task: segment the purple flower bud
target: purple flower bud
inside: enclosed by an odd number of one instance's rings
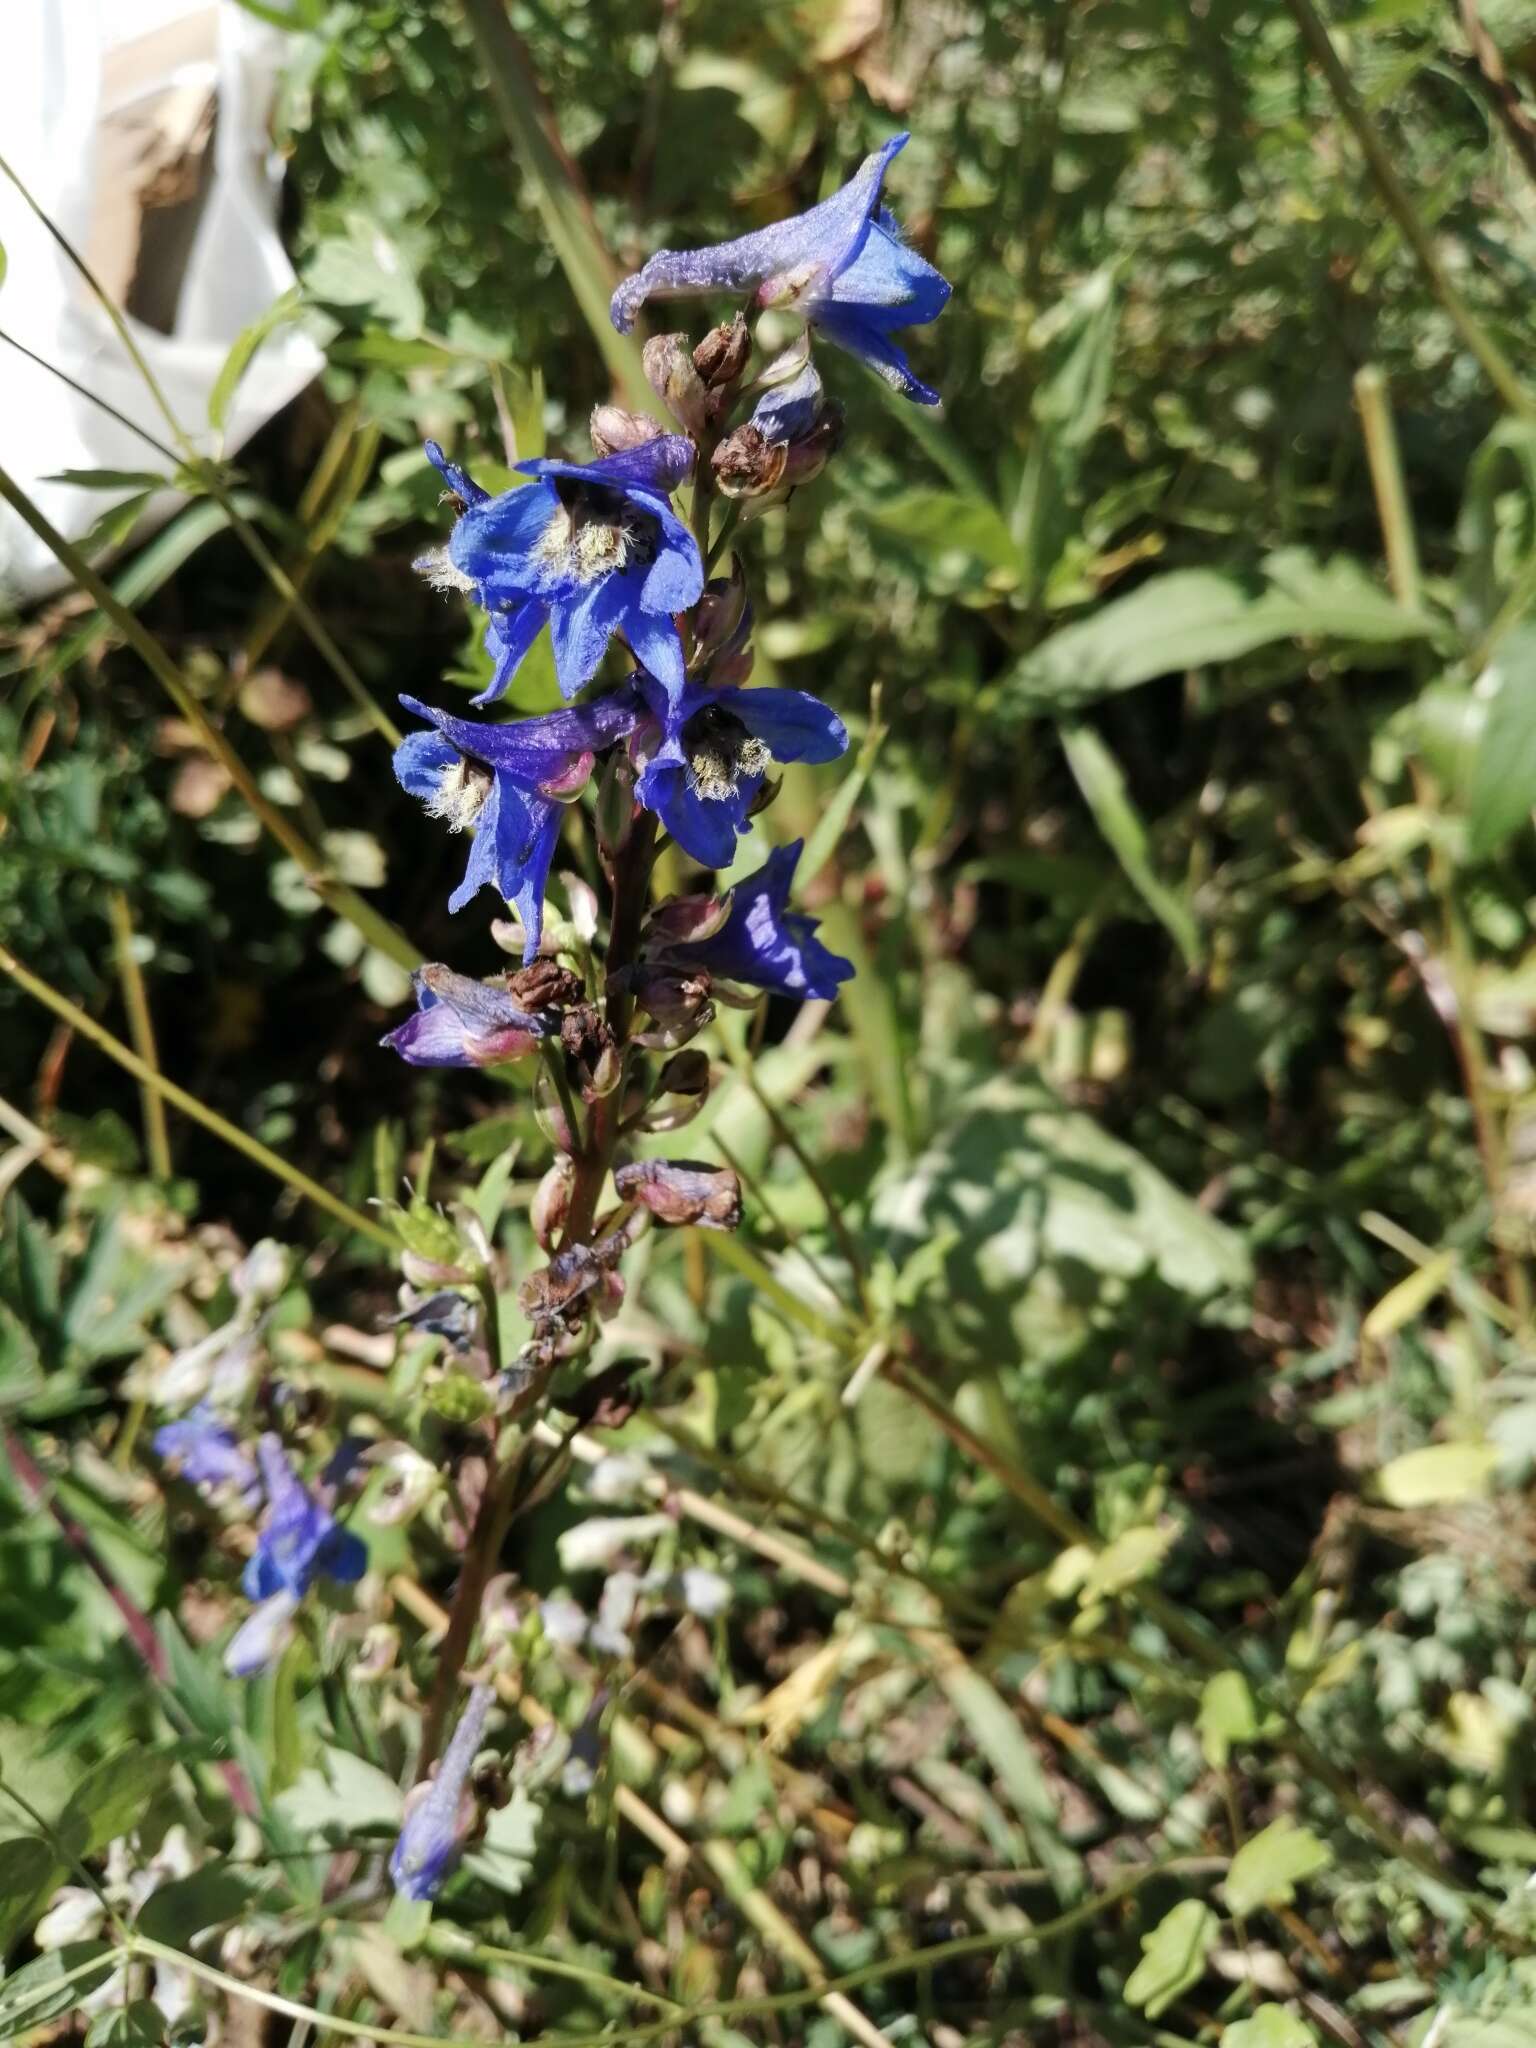
[[[435,962],[419,970],[413,978],[418,1011],[380,1041],[415,1066],[482,1067],[516,1059],[533,1050],[546,1029],[538,1016],[522,1008],[503,984],[473,980]]]
[[[428,1782],[417,1786],[408,1797],[404,1823],[388,1862],[395,1889],[417,1902],[433,1899],[454,1867],[475,1819],[474,1802],[466,1783],[482,1741],[493,1694],[489,1685],[476,1686],[449,1745]]]
[[[618,1166],[613,1177],[621,1198],[639,1203],[662,1223],[725,1230],[737,1228],[741,1213],[741,1192],[737,1175],[731,1170],[693,1162],[649,1159]]]

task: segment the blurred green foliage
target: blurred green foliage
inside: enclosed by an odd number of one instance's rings
[[[508,9],[613,261],[740,230],[819,197],[898,122],[915,132],[893,178],[902,218],[957,291],[913,356],[948,401],[934,419],[838,364],[849,441],[823,479],[743,534],[758,602],[756,677],[826,694],[873,759],[811,901],[860,974],[818,1034],[774,1016],[753,1064],[735,1018],[689,1149],[738,1161],[750,1184],[745,1269],[671,1237],[642,1246],[612,1355],[634,1362],[647,1398],[622,1440],[678,1486],[809,1548],[844,1596],[686,1515],[655,1554],[728,1572],[730,1615],[647,1635],[645,1666],[591,1797],[516,1791],[430,1931],[380,1923],[371,1856],[398,1822],[403,1720],[344,1670],[362,1635],[340,1612],[258,1689],[232,1686],[209,1645],[228,1614],[240,1547],[143,1455],[144,1387],[228,1314],[231,1246],[274,1229],[272,1186],[192,1125],[178,1124],[173,1187],[140,1178],[133,1085],[0,981],[1,1095],[65,1148],[54,1177],[18,1126],[0,1242],[0,1420],[48,1477],[0,1489],[0,1927],[21,1966],[0,1986],[0,2034],[65,2013],[102,1972],[95,1947],[27,1948],[59,1871],[106,1848],[67,1819],[80,1764],[153,1744],[168,1768],[133,1781],[112,1821],[146,1871],[180,1825],[196,1871],[155,1865],[133,1907],[171,1949],[238,1921],[224,1967],[373,2028],[634,2029],[652,2019],[609,1981],[692,2003],[782,1990],[808,1973],[796,1937],[834,1974],[964,1935],[996,1940],[849,1992],[892,2040],[1511,2048],[1535,2039],[1529,1483],[1536,1456],[1529,1266],[1535,1149],[1536,423],[1504,413],[1419,269],[1282,6],[1213,0],[538,6]],[[424,434],[495,465],[582,437],[610,383],[456,9],[413,0],[313,0],[282,86],[291,238],[326,377],[241,458],[243,500],[380,703],[479,676],[470,623],[408,567],[442,524]],[[126,1036],[106,897],[126,893],[166,1072],[354,1202],[398,1196],[403,1175],[469,1205],[517,1278],[536,1260],[526,1196],[549,1154],[525,1089],[403,1069],[378,1050],[406,978],[314,898],[88,605],[72,598],[14,625],[0,725],[0,924],[23,960]],[[478,972],[497,963],[480,925],[445,918],[455,850],[395,794],[386,750],[204,498],[115,575],[277,805],[426,951]],[[1378,0],[1337,10],[1344,64],[1473,317],[1531,381],[1536,8]],[[304,1266],[261,1329],[263,1371],[300,1394],[317,1451],[359,1416],[455,1462],[474,1418],[435,1338],[372,1353],[394,1276],[279,1197],[275,1226]],[[564,1587],[559,1537],[604,1500],[576,1489],[520,1523],[513,1568],[537,1594]],[[1373,367],[1406,475],[1412,535],[1395,518],[1355,381]],[[592,1703],[530,1639],[527,1694],[569,1735]],[[814,831],[832,787],[794,770],[763,827],[780,840]],[[621,1823],[620,1783],[696,1848],[687,1878]],[[455,1559],[374,1530],[382,1563],[442,1595]],[[144,1976],[91,2043],[162,2039]],[[420,1610],[393,1608],[413,1684],[431,1673]],[[155,1616],[152,1684],[111,1588]],[[696,2023],[721,2048],[760,2038],[749,2011]],[[809,2003],[774,2038],[840,2039]],[[549,701],[537,659],[515,701]]]

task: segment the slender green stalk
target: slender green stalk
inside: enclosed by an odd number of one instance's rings
[[[120,984],[134,1049],[146,1065],[159,1073],[159,1063],[153,1024],[143,977],[133,949],[134,935],[130,906],[124,890],[113,889],[107,898]],[[163,1182],[170,1180],[173,1168],[163,1099],[153,1086],[146,1083],[141,1089],[146,1152],[153,1177]]]
[[[1383,200],[1413,252],[1434,295],[1508,409],[1525,417],[1536,417],[1536,399],[1524,387],[1502,350],[1453,285],[1430,233],[1421,220],[1388,149],[1340,59],[1329,32],[1311,0],[1285,0],[1326,81],[1342,116],[1353,131]]]
[[[11,183],[97,299],[166,424],[186,469],[225,512],[231,527],[306,628],[317,649],[367,718],[392,745],[399,745],[400,732],[382,710],[321,621],[238,508],[217,464],[206,459],[177,417],[133,333],[131,325],[84,258],[43,209],[5,158],[0,154],[0,173]]]
[[[653,415],[671,431],[676,430],[645,377],[637,344],[613,328],[607,308],[619,276],[599,237],[578,170],[559,141],[554,119],[502,0],[460,0],[485,67],[490,92],[551,243],[612,376],[632,407]]]
[[[1355,375],[1354,386],[1394,597],[1407,610],[1418,611],[1422,596],[1418,553],[1398,441],[1383,372],[1375,365],[1366,365]]]
[[[69,571],[159,681],[208,753],[222,766],[239,793],[271,835],[300,868],[311,887],[330,909],[354,925],[367,942],[409,970],[420,964],[422,956],[401,933],[354,890],[331,875],[325,858],[262,793],[246,766],[220,730],[213,725],[172,658],[84,558],[80,551],[53,527],[6,471],[0,468],[0,495]]]
[[[586,1965],[574,1963],[526,1949],[506,1947],[468,1939],[456,1928],[438,1921],[429,1927],[423,1942],[424,1949],[446,1961],[471,1968],[486,1968],[494,1963],[575,1982],[634,2003],[646,2004],[683,2019],[687,2008],[679,2002]]]
[[[0,971],[146,1086],[352,1230],[394,1251],[398,1242],[391,1231],[335,1195],[175,1083],[167,1079],[60,992],[25,967],[6,947],[0,944]]]

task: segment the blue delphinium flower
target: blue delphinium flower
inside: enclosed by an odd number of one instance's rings
[[[260,1501],[260,1481],[256,1465],[227,1423],[207,1401],[203,1401],[182,1418],[159,1428],[153,1436],[153,1448],[189,1483],[212,1492],[228,1488],[249,1508]]]
[[[504,988],[457,974],[442,964],[432,964],[412,976],[418,1007],[415,1013],[380,1041],[415,1066],[480,1067],[514,1059],[530,1051],[547,1032],[544,1018],[521,1010]]]
[[[653,713],[633,742],[640,770],[635,791],[641,804],[655,813],[685,852],[706,867],[725,867],[733,860],[737,836],[746,831],[754,803],[773,762],[828,762],[846,750],[847,731],[832,710],[808,693],[772,688],[709,688],[689,683],[669,705],[646,677],[639,683]]]
[[[466,1782],[483,1738],[487,1716],[493,1695],[490,1686],[476,1686],[452,1739],[430,1782],[416,1787],[407,1799],[406,1817],[388,1863],[396,1889],[418,1903],[434,1898],[456,1863],[473,1819],[473,1801],[466,1792]]]
[[[699,251],[661,251],[616,289],[610,309],[614,326],[627,333],[648,298],[753,290],[758,307],[790,307],[834,342],[859,357],[903,395],[926,404],[938,403],[938,394],[915,376],[892,331],[936,320],[952,289],[939,272],[904,243],[898,222],[879,203],[887,166],[910,137],[902,132],[868,157],[848,185],[809,211],[742,237]]]
[[[490,497],[432,441],[426,451],[465,506],[446,547],[447,573],[427,572],[467,588],[491,614],[486,643],[495,663],[492,681],[476,702],[490,702],[503,693],[547,618],[550,624],[557,679],[563,695],[572,699],[596,672],[613,632],[622,631],[638,661],[670,689],[681,689],[685,662],[675,616],[696,603],[704,583],[697,543],[672,509],[669,496],[693,466],[694,445],[683,435],[659,435],[644,444],[583,463],[541,458],[516,465],[536,482]]]
[[[668,958],[678,963],[705,967],[711,974],[772,993],[799,998],[833,999],[840,984],[854,974],[852,963],[828,950],[815,936],[816,919],[787,909],[802,840],[774,849],[761,869],[736,886],[725,924],[710,939],[668,947]]]
[[[257,1605],[226,1648],[225,1667],[234,1676],[249,1676],[268,1666],[285,1643],[300,1601],[317,1576],[348,1584],[360,1578],[367,1565],[367,1548],[357,1536],[341,1527],[326,1507],[313,1497],[294,1473],[278,1436],[269,1432],[258,1439],[257,1454],[267,1498],[267,1512],[256,1546],[242,1576],[242,1589]]]
[[[395,772],[401,784],[455,831],[473,828],[474,837],[463,881],[449,898],[449,910],[459,911],[484,886],[491,886],[517,911],[526,932],[525,962],[536,957],[541,939],[544,891],[566,801],[578,792],[590,775],[595,751],[632,731],[642,712],[632,690],[624,689],[582,706],[502,725],[455,718],[403,695],[401,704],[436,727],[435,731],[408,735],[394,755]]]

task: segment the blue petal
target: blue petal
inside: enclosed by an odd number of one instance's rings
[[[637,609],[626,620],[626,629],[632,650],[645,671],[665,692],[669,704],[677,702],[685,682],[685,667],[681,638],[671,615],[653,616]]]
[[[393,759],[394,772],[402,786],[412,795],[424,800],[430,799],[437,791],[443,773],[454,766],[459,758],[455,748],[433,731],[408,734],[396,750]]]
[[[584,463],[542,457],[517,464],[519,472],[541,478],[557,477],[626,490],[638,490],[665,498],[690,474],[695,460],[694,444],[686,436],[662,434],[633,447]]]
[[[502,812],[510,808],[514,819],[523,812],[520,796],[508,778],[497,775],[477,820],[463,878],[448,900],[449,913],[459,913],[485,886],[498,887],[496,848]]]
[[[293,1595],[279,1590],[257,1606],[231,1639],[224,1653],[224,1667],[231,1676],[242,1678],[254,1676],[273,1665],[286,1645],[298,1604]]]
[[[395,1051],[410,1064],[420,1066],[468,1067],[474,1064],[465,1049],[465,1027],[449,1008],[435,1003],[420,1009],[383,1038],[381,1043]]]
[[[569,754],[597,750],[632,732],[643,712],[634,692],[621,688],[579,707],[561,709],[519,721],[496,723],[460,719],[404,694],[398,699],[405,708],[436,726],[442,740],[460,753],[530,787],[551,778]]]
[[[762,778],[751,778],[733,797],[705,799],[690,784],[685,770],[667,769],[649,779],[649,794],[640,800],[656,813],[679,846],[702,866],[717,869],[727,867],[734,857],[737,835],[745,830],[748,810]]]
[[[807,693],[768,687],[746,689],[730,687],[716,693],[719,703],[739,717],[748,730],[764,740],[776,761],[822,763],[838,758],[848,747],[848,735],[842,722],[821,700]]]
[[[868,315],[851,308],[828,305],[817,313],[817,326],[830,340],[859,358],[896,391],[923,404],[937,405],[941,394],[920,380],[912,370],[905,353]]]
[[[951,287],[941,273],[902,241],[899,226],[887,212],[872,223],[855,259],[833,278],[827,296],[834,302],[852,307],[880,308],[895,316],[882,319],[879,324],[888,328],[927,324],[938,317],[951,295]]]
[[[909,138],[902,132],[868,157],[850,182],[813,209],[754,233],[704,250],[658,252],[636,276],[624,280],[613,295],[610,312],[614,327],[628,333],[639,311],[649,298],[726,291],[736,293],[811,267],[829,279],[850,260],[875,209],[888,164]]]
[[[517,912],[526,933],[522,963],[529,964],[538,955],[542,937],[543,908],[549,870],[563,821],[564,806],[554,801],[534,799],[527,808],[527,828],[518,847],[516,879],[503,892],[507,901]]]
[[[520,486],[471,507],[455,524],[447,548],[452,565],[482,588],[489,602],[550,593],[569,584],[569,575],[555,573],[532,552],[561,508],[552,486]]]
[[[435,440],[429,439],[424,443],[426,456],[438,470],[452,491],[469,506],[487,501],[489,494],[470,477],[467,471],[447,459],[442,448]]]
[[[563,696],[572,699],[593,676],[601,662],[609,640],[636,599],[631,574],[610,573],[577,594],[554,602],[551,607],[551,629],[557,680]]]
[[[534,643],[548,616],[548,606],[539,600],[530,601],[491,614],[486,627],[485,644],[495,663],[493,678],[485,690],[471,701],[478,706],[497,700],[505,692],[525,656]]]
[[[701,597],[704,581],[703,568],[697,544],[691,534],[669,507],[657,508],[662,530],[662,542],[646,574],[640,602],[647,612],[672,614],[690,608]]]
[[[366,1545],[355,1533],[334,1525],[323,1541],[316,1559],[316,1570],[338,1583],[354,1583],[362,1577],[368,1566],[368,1551]]]

